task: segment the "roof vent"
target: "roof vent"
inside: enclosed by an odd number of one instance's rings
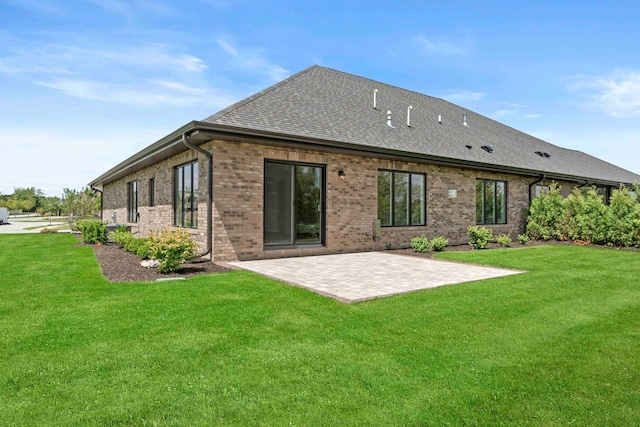
[[[463,116],[463,126],[468,127],[467,118],[467,113],[464,113]]]
[[[536,154],[542,157],[543,155],[544,154],[540,151],[535,151],[535,155]]]
[[[373,96],[373,106],[374,110],[377,110],[377,97],[378,89],[374,89]]]
[[[489,153],[492,153],[493,152],[493,148],[492,147],[487,145],[484,145],[480,147],[482,148],[482,149]]]
[[[407,111],[407,127],[411,127],[410,120],[410,113],[413,108],[412,106],[408,106]]]
[[[440,115],[438,115],[438,123],[441,124],[442,124],[442,116]]]
[[[470,149],[474,148],[470,145],[465,145],[466,148],[470,150]]]
[[[387,125],[392,128],[395,128],[395,126],[393,126],[391,118],[391,114],[392,114],[390,110],[387,113]]]
[[[543,153],[542,153],[544,157],[548,158],[552,157],[551,156],[549,153],[545,152]]]

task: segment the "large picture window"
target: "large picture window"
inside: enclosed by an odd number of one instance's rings
[[[324,244],[324,186],[325,174],[323,166],[274,162],[266,161],[265,165],[264,202],[264,246],[280,246],[306,244]]]
[[[196,228],[198,224],[198,161],[176,167],[174,171],[174,209],[175,225],[182,227]]]
[[[426,225],[426,175],[419,173],[412,173],[396,171],[382,170],[378,170],[378,218],[381,222],[381,226],[393,226]]]
[[[493,180],[477,179],[476,182],[476,224],[506,224],[507,220],[507,193],[506,182]]]

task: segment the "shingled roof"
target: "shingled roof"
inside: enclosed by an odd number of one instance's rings
[[[320,146],[446,165],[507,172],[539,177],[543,175],[550,179],[565,179],[583,183],[613,185],[634,183],[640,180],[639,175],[582,152],[563,148],[534,137],[444,100],[320,66],[312,66],[201,121],[192,121],[122,162],[93,181],[89,185],[101,186],[188,149],[180,141],[183,134],[191,135],[192,144],[201,144],[216,137],[260,138],[271,142],[298,143],[309,146]],[[394,127],[388,125],[388,110]],[[410,105],[410,121],[407,127],[407,116]],[[374,108],[374,91],[376,91],[376,108]]]
[[[640,180],[639,175],[579,151],[562,148],[524,133],[444,100],[350,74],[319,66],[312,66],[207,118],[203,122],[212,124],[297,137],[336,142],[370,151],[393,152],[397,154],[476,166],[483,165],[534,175],[546,174],[551,177],[564,177],[596,183],[633,183]],[[392,127],[387,124],[387,111],[391,111]],[[411,107],[409,127],[407,121],[408,106]],[[376,108],[372,105],[376,89]],[[482,146],[491,147],[491,152],[484,150]]]

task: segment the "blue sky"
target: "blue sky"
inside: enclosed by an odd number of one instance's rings
[[[640,174],[640,56],[637,45],[640,35],[640,9],[635,2],[609,1],[490,2],[442,1],[333,1],[131,0],[0,0],[0,193],[12,193],[14,187],[38,187],[49,195],[60,196],[63,188],[81,188],[108,169],[191,120],[199,120],[314,63],[442,98],[563,147],[581,150]]]

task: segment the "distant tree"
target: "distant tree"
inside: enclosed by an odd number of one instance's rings
[[[33,187],[25,188],[15,187],[13,194],[6,199],[6,206],[11,210],[21,210],[24,212],[34,212],[37,208],[42,206],[44,202],[45,196],[42,190]]]
[[[100,203],[100,198],[89,188],[83,188],[79,191],[74,189],[64,188],[63,191],[63,195],[60,203],[60,207],[63,213],[67,216],[70,223],[74,222],[78,219],[93,217],[99,209]]]

